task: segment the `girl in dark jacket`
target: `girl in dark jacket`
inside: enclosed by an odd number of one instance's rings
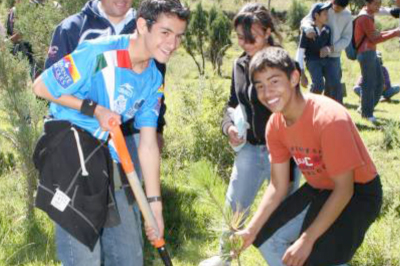
[[[250,60],[256,53],[266,47],[276,45],[273,38],[272,33],[281,41],[281,36],[277,33],[272,16],[265,6],[259,3],[251,3],[245,5],[234,18],[234,27],[237,34],[239,46],[244,50],[243,54],[234,61],[232,76],[231,91],[222,123],[222,132],[228,136],[230,144],[236,152],[234,164],[226,197],[226,201],[234,211],[247,212],[254,200],[259,189],[265,180],[270,178],[270,169],[269,154],[265,140],[265,127],[271,113],[267,108],[260,103],[255,90],[250,82],[248,74]],[[200,263],[200,266],[219,266],[230,265],[230,261],[226,261],[220,256],[215,256]],[[298,178],[295,179],[291,192],[298,187]]]

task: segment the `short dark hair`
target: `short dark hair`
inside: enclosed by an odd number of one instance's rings
[[[267,47],[256,53],[252,59],[250,63],[249,71],[251,82],[254,82],[254,77],[255,73],[258,73],[266,70],[266,68],[273,68],[278,69],[284,72],[290,80],[291,75],[294,71],[298,69],[295,62],[289,55],[285,50],[279,47]]]
[[[179,0],[145,0],[139,5],[138,13],[137,17],[145,19],[147,26],[150,30],[152,26],[156,22],[160,15],[164,14],[168,16],[175,16],[180,19],[188,22],[190,14],[189,9],[182,4]]]
[[[334,4],[342,7],[345,8],[348,6],[349,2],[349,0],[334,0],[333,4],[334,2]]]

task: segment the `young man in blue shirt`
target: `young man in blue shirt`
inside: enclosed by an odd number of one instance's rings
[[[155,64],[155,60],[165,64],[172,54],[177,49],[186,28],[189,12],[179,1],[145,0],[138,9],[137,29],[133,35],[112,36],[85,42],[79,45],[73,53],[66,56],[44,72],[34,83],[33,90],[36,95],[51,102],[50,109],[51,119],[45,122],[45,135],[48,139],[41,144],[46,147],[39,154],[36,161],[41,174],[37,200],[38,207],[46,211],[59,225],[56,234],[57,244],[65,246],[57,251],[63,265],[99,265],[104,257],[104,265],[143,265],[130,257],[138,250],[130,250],[129,235],[124,235],[125,229],[118,235],[113,231],[114,227],[104,227],[108,223],[114,225],[119,223],[108,207],[115,204],[114,199],[107,193],[113,185],[112,177],[115,172],[115,164],[110,163],[110,154],[114,162],[119,160],[114,150],[112,140],[108,145],[109,151],[102,148],[109,136],[109,121],[114,118],[119,124],[135,117],[135,127],[140,129],[139,157],[145,182],[145,190],[147,197],[160,199],[160,157],[156,134],[157,122],[163,95],[162,76]],[[164,227],[161,201],[157,200],[150,204],[161,234],[156,236],[153,230],[147,230],[149,240],[153,241],[162,236]],[[118,199],[120,193],[116,192],[117,204],[122,226],[131,226],[124,215],[124,208],[120,208],[120,201],[126,206],[126,198]],[[89,230],[80,230],[81,226]]]

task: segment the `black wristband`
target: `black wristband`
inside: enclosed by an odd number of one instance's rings
[[[160,203],[162,199],[161,196],[154,196],[152,197],[147,197],[147,199],[148,203],[155,202],[159,201]]]
[[[87,116],[93,117],[94,115],[95,109],[97,105],[97,103],[93,101],[88,99],[84,99],[81,106],[80,112],[83,114]]]

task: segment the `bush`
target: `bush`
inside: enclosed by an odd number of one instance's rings
[[[307,8],[301,1],[297,0],[292,0],[292,4],[289,9],[288,14],[288,24],[292,30],[299,30],[301,21],[307,14],[308,11]]]
[[[2,125],[7,125],[0,130],[0,135],[10,143],[17,156],[17,160],[18,167],[25,178],[25,197],[28,217],[33,214],[34,201],[33,197],[36,186],[37,175],[31,158],[36,141],[39,135],[42,131],[42,122],[45,111],[45,104],[37,101],[30,88],[28,62],[20,57],[15,57],[9,52],[10,48],[4,45],[4,43],[0,43],[0,96],[2,100],[0,102],[1,119]]]
[[[221,130],[222,113],[228,96],[228,90],[222,89],[228,84],[212,79],[208,81],[204,79],[200,79],[184,85],[178,85],[170,93],[166,99],[168,108],[167,117],[168,124],[165,134],[166,141],[165,156],[172,159],[176,162],[175,167],[180,168],[188,166],[192,162],[205,158],[215,165],[218,165],[221,175],[226,176],[229,171],[232,164],[232,153],[226,139]]]
[[[399,130],[400,126],[398,122],[392,120],[388,120],[390,121],[383,127],[382,131],[384,136],[382,146],[387,150],[389,150],[400,147],[400,137]]]
[[[221,76],[221,67],[223,62],[223,58],[227,49],[232,45],[230,38],[232,27],[231,21],[228,18],[222,11],[217,11],[217,8],[215,6],[210,10],[209,17],[209,54],[213,69],[217,71],[218,75]]]

